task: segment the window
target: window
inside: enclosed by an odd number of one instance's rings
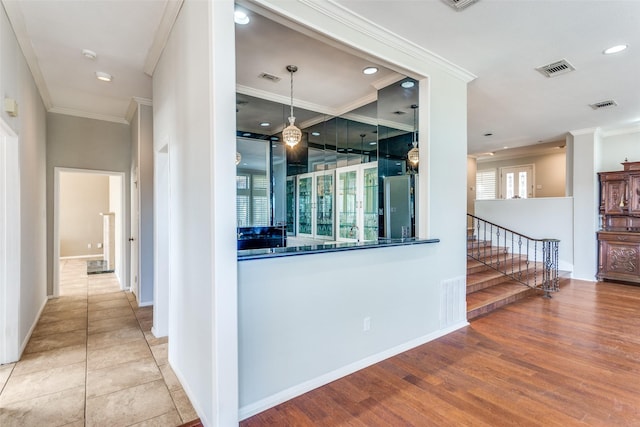
[[[237,196],[236,201],[237,223],[238,227],[247,226],[266,226],[269,222],[269,203],[267,193],[268,182],[266,175],[248,174],[240,174],[236,176],[236,186]]]
[[[476,199],[479,200],[496,199],[496,169],[489,169],[487,170],[481,170],[477,171],[476,176]]]

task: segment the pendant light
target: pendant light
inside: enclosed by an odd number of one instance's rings
[[[293,65],[289,65],[285,68],[290,72],[291,90],[290,116],[288,119],[290,124],[283,130],[282,135],[284,141],[288,146],[292,148],[300,142],[302,134],[301,130],[295,126],[295,118],[293,114],[293,74],[298,70],[297,66]]]
[[[419,150],[417,147],[418,142],[417,139],[417,113],[418,105],[414,104],[410,106],[414,112],[414,125],[413,140],[412,142],[413,148],[409,150],[407,157],[408,159],[414,166],[418,164],[419,160]]]

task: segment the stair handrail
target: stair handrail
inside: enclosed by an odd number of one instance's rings
[[[470,214],[466,215],[472,226],[473,236],[467,236],[467,255],[479,262],[526,286],[544,291],[544,297],[551,298],[550,292],[559,292],[559,246],[560,240],[551,238],[536,239]],[[510,236],[511,249],[510,252],[506,236]],[[540,275],[540,284],[537,283]],[[483,240],[479,240],[482,234]],[[494,247],[494,242],[498,245]]]

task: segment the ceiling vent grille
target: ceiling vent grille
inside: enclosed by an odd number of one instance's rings
[[[590,107],[595,110],[599,109],[606,108],[614,107],[618,105],[616,101],[612,100],[605,100],[607,101],[603,101],[592,104],[589,104]]]
[[[455,10],[460,11],[464,9],[477,2],[479,0],[443,0],[443,1]]]
[[[274,83],[280,82],[281,78],[271,74],[266,73],[262,73],[257,77],[262,78],[268,80]]]
[[[403,115],[407,113],[405,111],[397,110],[399,111],[395,111],[391,114],[398,115]]]
[[[547,77],[553,77],[564,74],[568,73],[575,70],[575,67],[570,64],[569,62],[564,59],[538,67],[535,69]]]

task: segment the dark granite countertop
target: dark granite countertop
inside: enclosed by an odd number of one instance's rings
[[[405,239],[379,239],[378,241],[364,242],[348,242],[328,243],[312,245],[285,247],[243,250],[239,250],[237,257],[238,261],[302,255],[310,255],[314,254],[378,248],[387,247],[415,245],[423,244],[436,243],[440,242],[440,239],[429,239],[407,238]]]

